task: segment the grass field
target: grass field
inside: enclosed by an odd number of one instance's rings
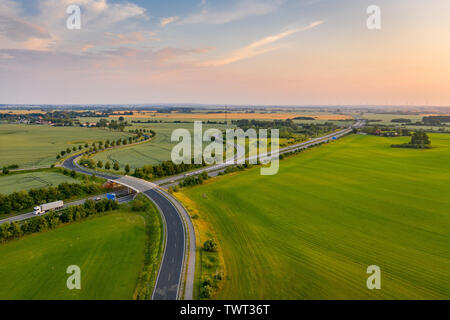
[[[222,249],[225,263],[225,278],[222,289],[215,298],[223,299],[450,299],[450,135],[433,134],[431,138],[434,149],[426,150],[390,149],[390,144],[409,140],[405,138],[384,138],[369,136],[353,135],[332,144],[319,147],[281,161],[279,174],[275,176],[261,176],[258,168],[211,180],[204,185],[184,190],[182,196],[193,200],[201,218],[213,228]],[[378,265],[381,269],[381,290],[370,291],[366,287],[368,265]]]
[[[23,168],[44,166],[48,166],[55,163],[57,154],[66,148],[108,139],[117,139],[123,137],[130,137],[128,133],[113,132],[105,129],[73,127],[57,127],[34,125],[0,124],[0,167],[13,164],[17,164]]]
[[[146,242],[146,235],[144,219],[141,215],[122,209],[121,211],[99,217],[91,218],[85,221],[58,228],[52,231],[32,235],[0,246],[0,260],[4,262],[0,264],[0,299],[132,299],[141,269],[144,263]],[[78,265],[81,269],[81,290],[68,290],[66,286],[67,275],[66,268],[70,265]]]
[[[150,128],[156,132],[156,135],[150,142],[135,146],[122,148],[115,150],[110,150],[96,154],[93,158],[97,161],[101,160],[104,164],[107,160],[111,163],[118,162],[122,167],[129,163],[131,168],[139,168],[145,165],[152,165],[157,164],[163,161],[171,159],[171,154],[172,148],[179,142],[171,142],[171,136],[173,131],[179,128],[184,128],[193,132],[193,123],[153,123],[151,124],[137,124],[134,126],[141,128]],[[222,125],[207,125],[203,125],[203,130],[213,127],[220,129],[225,127]]]
[[[19,174],[8,175],[4,176],[0,176],[0,194],[10,194],[14,192],[39,188],[54,186],[58,185],[63,182],[74,183],[78,182],[78,180],[72,178],[64,175],[60,173],[52,171],[39,171],[33,172]]]
[[[194,113],[144,113],[142,112],[127,116],[117,115],[111,117],[121,117],[134,119],[139,118],[149,118],[150,114],[152,119],[159,119],[188,120],[186,119],[195,120],[217,120],[234,119],[232,120],[241,119],[276,120],[281,120],[292,119],[298,117],[307,116],[316,118],[318,120],[339,120],[352,119],[352,116],[338,114],[322,113],[316,113],[311,115],[303,113],[283,113],[279,112],[267,113],[245,113],[241,112],[239,113],[235,112],[223,113],[208,113],[202,112]]]

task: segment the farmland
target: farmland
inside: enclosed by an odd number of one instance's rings
[[[138,168],[147,165],[152,165],[157,164],[165,160],[170,160],[172,148],[178,143],[176,142],[171,142],[171,135],[173,131],[179,128],[185,128],[193,132],[193,123],[153,123],[151,124],[134,124],[140,128],[148,128],[153,130],[156,132],[156,136],[148,143],[135,146],[122,148],[114,150],[108,150],[97,154],[92,158],[96,161],[100,160],[104,163],[108,161],[112,163],[117,162],[123,167],[124,165],[129,164],[131,168]],[[212,125],[203,125],[204,131],[214,126]],[[224,125],[215,125],[220,130]]]
[[[17,164],[23,168],[49,166],[56,161],[55,156],[62,150],[83,144],[109,139],[116,139],[131,136],[127,133],[115,132],[109,130],[93,128],[69,127],[57,127],[33,125],[5,124],[0,124],[0,167],[13,164]]]
[[[219,120],[223,121],[226,119],[234,119],[232,120],[241,119],[278,120],[294,119],[293,118],[304,116],[316,118],[318,120],[340,120],[353,119],[353,117],[348,115],[324,113],[316,113],[310,114],[306,113],[288,113],[274,112],[256,113],[258,112],[250,113],[235,112],[225,113],[215,112],[209,113],[205,112],[191,113],[165,113],[143,112],[136,112],[135,114],[126,116],[118,115],[112,117],[137,118],[149,118],[149,115],[153,120],[157,119],[174,120]]]
[[[139,288],[149,286],[141,284],[140,274],[146,260],[146,272],[154,279],[160,257],[161,224],[155,207],[151,206],[146,217],[126,207],[112,213],[97,217],[89,218],[85,221],[63,226],[51,231],[27,236],[25,238],[0,245],[0,260],[9,262],[0,265],[0,299],[136,299],[136,286],[140,283]],[[81,270],[81,290],[68,290],[66,286],[67,275],[66,268],[70,265],[78,265]],[[139,289],[139,293],[145,296],[146,289]],[[146,249],[150,244],[150,250]]]
[[[203,185],[183,190],[180,198],[192,199],[199,217],[193,220],[201,234],[205,222],[213,229],[223,253],[225,264],[225,275],[222,288],[214,298],[221,299],[450,299],[450,255],[450,168],[447,163],[450,156],[450,135],[431,134],[433,150],[399,150],[390,148],[390,144],[406,142],[408,138],[384,138],[369,136],[353,135],[334,143],[283,160],[280,164],[280,173],[275,176],[261,176],[258,168],[229,176],[212,179]],[[382,290],[371,290],[366,289],[366,268],[372,264],[381,267]]]
[[[74,183],[78,181],[77,180],[54,171],[36,171],[38,172],[21,173],[10,175],[4,176],[0,176],[0,194],[8,194],[20,191],[47,187],[59,185],[61,183],[65,182],[70,183]]]

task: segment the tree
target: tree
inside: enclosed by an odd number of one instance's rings
[[[138,199],[132,202],[132,210],[137,212],[141,212],[146,210],[148,208],[148,204],[144,202],[141,200]]]
[[[125,171],[127,175],[128,175],[128,174],[130,171],[131,170],[129,165],[127,164],[125,167]]]
[[[6,175],[9,173],[9,169],[7,167],[3,167],[2,169],[2,173]]]
[[[121,168],[120,167],[118,163],[116,161],[113,166],[113,169],[117,171]]]
[[[84,146],[84,148],[88,148],[89,145],[86,143]]]
[[[67,154],[70,154],[71,153],[71,149],[69,148],[67,148],[66,151]]]
[[[80,145],[79,144],[78,150],[82,150],[83,147]]]
[[[416,145],[427,145],[431,144],[431,142],[428,135],[422,130],[421,130],[414,132],[411,138],[411,144]]]
[[[66,151],[62,151],[60,152],[61,156],[64,156],[66,153]]]
[[[212,239],[208,239],[210,240],[205,241],[203,247],[204,251],[211,252],[216,252],[218,248],[217,243]]]
[[[124,117],[120,116],[122,117],[119,117],[119,121],[122,122],[125,120]]]
[[[106,162],[105,167],[105,169],[110,170],[111,168],[110,162],[108,162],[110,161]]]
[[[100,168],[104,167],[103,166],[102,160],[101,162],[100,159],[97,163],[97,167]]]

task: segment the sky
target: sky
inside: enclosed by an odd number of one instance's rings
[[[129,104],[184,103],[244,105],[411,105],[450,106],[450,1],[438,0],[166,0],[0,0],[0,104]],[[81,29],[67,29],[66,22],[70,15],[66,11],[71,4],[81,7]],[[381,10],[381,30],[370,30],[367,26],[369,5],[377,5]]]

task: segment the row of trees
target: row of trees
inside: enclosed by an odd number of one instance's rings
[[[19,168],[19,165],[15,164],[11,165],[5,166],[2,168],[2,173],[6,175],[7,174],[9,174],[10,170],[17,169]]]
[[[116,171],[120,171],[120,166],[118,162],[114,162],[111,166],[111,162],[107,161],[105,164],[100,160],[96,162],[93,159],[89,158],[83,158],[79,161],[80,165],[91,169],[94,170],[97,168],[101,169],[104,168],[107,170],[111,170],[112,169]],[[127,163],[124,168],[124,169],[127,175],[131,170],[130,166]]]
[[[61,151],[56,157],[56,159],[60,159],[66,155],[68,155],[72,152],[81,151],[85,148],[88,153],[95,153],[102,150],[117,146],[130,144],[134,143],[138,141],[143,141],[147,140],[152,137],[154,137],[156,133],[152,130],[140,129],[136,129],[134,130],[129,130],[130,133],[135,134],[135,136],[126,138],[118,138],[120,139],[110,141],[110,140],[94,142],[90,145],[86,142],[83,147],[83,145],[79,145],[78,147],[74,146]]]
[[[110,130],[119,131],[123,132],[126,126],[130,126],[131,125],[127,123],[123,117],[120,117],[119,120],[120,121],[112,120],[108,123],[109,122],[105,119],[101,119],[97,122],[96,127],[103,128],[109,128]]]
[[[296,123],[291,119],[266,121],[268,120],[254,120],[243,119],[239,120],[233,120],[232,124],[236,125],[239,128],[246,130],[251,128],[256,129],[279,129],[279,137],[289,139],[295,138],[297,135],[302,134],[308,137],[313,137],[334,131],[339,128],[337,125],[331,122],[319,123]],[[304,120],[316,120],[313,118],[309,119],[305,118]]]
[[[192,170],[198,168],[204,167],[207,165],[203,160],[202,164],[176,164],[169,160],[168,161],[164,161],[160,164],[156,165],[148,165],[141,168],[136,168],[132,176],[143,179],[150,180],[154,178],[160,178],[173,175],[178,174]]]
[[[397,135],[395,136],[411,136],[411,131],[407,128],[393,128],[388,126],[376,125],[374,126],[367,126],[360,130],[363,132],[372,135],[378,135],[382,136],[387,134],[391,134],[393,133]]]
[[[201,280],[200,287],[200,297],[204,299],[208,299],[214,296],[215,293],[219,287],[219,282],[223,279],[223,275],[220,270],[220,266],[216,265],[216,273],[212,276],[203,276]],[[209,239],[204,242],[202,250],[209,253],[216,253],[218,250],[218,246],[217,242],[213,239]],[[216,256],[214,260],[218,262],[219,261]],[[211,258],[213,257],[209,256],[211,260]],[[204,263],[206,262],[201,261]]]
[[[76,197],[95,194],[101,192],[101,186],[98,184],[85,182],[81,184],[77,183],[65,183],[60,184],[56,187],[52,187],[36,189],[32,189],[28,191],[15,192],[11,194],[7,195],[0,194],[0,214],[7,214],[13,212],[19,212],[23,210],[31,208],[36,205],[42,204],[59,200],[64,200]]]
[[[108,211],[116,210],[119,206],[117,202],[108,199],[104,199],[98,202],[95,202],[91,200],[87,200],[83,205],[69,207],[60,213],[53,212],[26,221],[20,225],[16,222],[8,223],[0,225],[0,244],[10,240],[17,239],[25,235],[53,229],[63,223],[68,223],[81,220],[92,215]]]
[[[180,187],[184,187],[198,185],[202,185],[205,180],[209,179],[207,172],[202,172],[201,174],[196,177],[194,176],[190,176],[186,178],[182,181],[179,184]]]

